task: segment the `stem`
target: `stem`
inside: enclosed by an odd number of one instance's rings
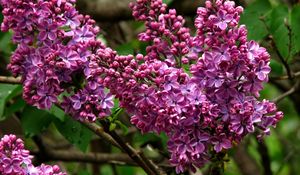
[[[121,147],[110,135],[106,133],[102,127],[94,123],[91,123],[79,121],[82,124],[95,133],[95,134],[104,139],[113,145],[119,148],[121,148]]]
[[[148,158],[139,156],[141,153],[135,150],[132,146],[127,143],[125,143],[119,135],[114,131],[109,131],[109,126],[105,121],[101,121],[101,122],[104,127],[104,128],[120,146],[123,150],[124,151],[136,162],[144,169],[147,174],[152,175],[161,175],[159,174],[161,173],[157,174],[157,171],[155,171],[157,168],[150,164],[147,164],[147,162],[149,162]]]
[[[299,85],[299,81],[297,81],[293,87],[291,89],[284,93],[272,100],[274,103],[278,103],[286,97],[294,93],[298,90]]]
[[[271,161],[268,153],[268,149],[265,143],[263,142],[265,141],[262,141],[258,143],[258,150],[260,154],[261,158],[262,166],[263,164],[264,174],[267,175],[271,175],[273,174],[271,168]]]
[[[283,75],[285,76],[274,77],[270,76],[270,79],[275,80],[288,80],[289,78],[289,76],[287,75]],[[297,78],[300,77],[300,71],[298,72],[297,72],[293,74],[292,75],[293,78]]]
[[[0,76],[0,83],[16,84],[21,84],[21,78],[20,77],[16,78],[14,77]]]

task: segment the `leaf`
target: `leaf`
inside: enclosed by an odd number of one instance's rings
[[[121,45],[116,48],[116,51],[121,55],[133,54],[134,52],[134,50],[131,43],[127,43],[122,45]]]
[[[122,129],[122,130],[125,136],[126,135],[128,134],[128,127],[120,121],[118,120],[114,122]]]
[[[280,63],[277,61],[273,59],[271,59],[270,64],[271,70],[272,68],[272,73],[273,73],[277,75],[282,75],[284,72],[283,68],[282,63]]]
[[[114,106],[111,111],[112,113],[113,114],[119,110],[120,110],[119,104],[119,100],[116,98],[114,98]]]
[[[13,44],[11,42],[12,34],[11,32],[7,32],[2,34],[4,35],[2,37],[1,35],[0,44],[0,48],[1,52],[3,52],[6,56],[10,55],[14,48]]]
[[[58,107],[54,105],[52,105],[51,109],[48,111],[61,121],[63,122],[65,119],[65,112],[61,109]]]
[[[280,54],[284,59],[288,60],[290,56],[290,50],[289,46],[291,43],[289,34],[289,30],[287,26],[289,12],[288,11],[288,7],[285,5],[280,5],[272,10],[271,17],[270,27],[270,32],[272,35],[276,46]]]
[[[92,175],[86,170],[80,170],[78,173],[78,175]]]
[[[56,120],[55,119],[55,124],[60,133],[71,143],[77,147],[82,151],[85,152],[92,137],[92,132],[84,126],[77,121],[74,120],[70,117],[68,117],[66,116],[64,121]]]
[[[26,103],[21,96],[17,98],[14,102],[14,103],[9,106],[6,107],[4,112],[4,116],[7,117],[11,116],[12,114],[22,110],[26,105]]]
[[[10,99],[12,99],[10,98],[15,96],[13,95],[12,95],[15,89],[18,88],[18,85],[4,84],[0,84],[0,121],[4,120],[5,118],[3,114],[4,114],[4,110],[6,102]]]
[[[241,16],[240,20],[240,24],[245,24],[248,30],[248,39],[253,40],[260,40],[267,36],[268,35],[268,31],[264,23],[260,18],[261,18],[267,14],[271,9],[271,5],[269,1],[267,0],[257,0],[251,4],[246,8],[244,12]]]
[[[300,4],[293,6],[291,13],[291,22],[292,40],[292,44],[293,48],[292,49],[293,55],[300,52]]]
[[[35,108],[37,107],[28,106],[30,105],[26,106],[21,116],[21,124],[24,131],[26,135],[30,137],[34,135],[36,135],[40,133],[44,130],[48,128],[53,119],[53,116],[49,113],[46,111]]]
[[[109,131],[113,131],[116,127],[117,126],[116,123],[110,123],[109,130]]]
[[[168,5],[171,4],[173,0],[163,0],[163,4],[164,3]]]

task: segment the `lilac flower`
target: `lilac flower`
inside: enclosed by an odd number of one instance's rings
[[[250,41],[247,45],[248,52],[247,55],[248,59],[253,60],[254,60],[254,59],[257,55],[259,49],[259,45],[254,41]]]
[[[233,19],[233,16],[231,14],[227,14],[227,12],[223,10],[219,10],[217,14],[217,19],[216,17],[215,25],[219,27],[221,30],[225,30],[227,28],[229,21],[230,23]]]
[[[73,8],[70,8],[69,10],[64,13],[64,17],[66,21],[65,24],[65,25],[69,26],[73,29],[74,29],[80,25],[80,16],[79,16],[77,11]]]
[[[113,96],[109,93],[106,94],[106,95],[102,97],[100,104],[101,108],[104,109],[112,109],[114,107]]]
[[[269,65],[264,65],[267,64],[263,61],[260,61],[258,64],[257,68],[255,70],[255,74],[256,74],[258,79],[262,81],[265,81],[267,79],[267,75],[271,72],[271,67],[270,69]]]
[[[67,48],[65,48],[60,51],[59,58],[62,59],[63,62],[65,66],[65,68],[69,68],[68,69],[72,68],[76,70],[77,69],[77,65],[76,62],[79,58],[79,55],[74,50]]]
[[[94,39],[95,37],[94,33],[92,33],[92,30],[91,32],[88,26],[83,26],[83,27],[76,30],[74,36],[74,42],[86,42]]]
[[[57,28],[58,28],[57,24],[56,24],[52,22],[46,21],[42,21],[38,26],[38,28],[40,32],[38,36],[38,39],[42,41],[47,39],[54,40],[57,38]]]
[[[140,93],[139,92],[140,96],[136,99],[137,103],[136,102],[137,106],[142,105],[144,105],[155,104],[156,100],[155,95],[155,89],[153,88],[149,88],[145,90],[141,90],[143,91]]]
[[[212,139],[212,144],[214,145],[214,149],[217,153],[218,152],[222,151],[222,149],[228,149],[232,147],[231,142],[229,139],[227,139],[225,134],[219,134],[221,135],[217,137]]]
[[[177,89],[179,88],[179,84],[177,80],[179,78],[175,75],[167,75],[169,76],[165,76],[165,79],[164,88],[166,91],[170,91],[172,88]]]

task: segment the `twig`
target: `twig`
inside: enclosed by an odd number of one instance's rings
[[[107,123],[104,121],[102,121],[102,124],[107,132],[111,135],[120,146],[123,150],[124,151],[136,162],[144,169],[147,174],[154,175],[161,175],[156,173],[158,171],[154,171],[158,168],[152,166],[151,164],[147,164],[148,161],[150,161],[146,159],[148,158],[142,157],[141,157],[139,152],[137,151],[127,143],[124,142],[120,136],[113,131],[109,131],[109,127]]]
[[[121,148],[121,147],[110,135],[106,133],[102,127],[94,123],[91,123],[80,121],[79,122],[88,128],[95,133],[95,134],[104,139],[113,145],[119,148]]]
[[[249,144],[249,138],[248,138],[242,142],[237,148],[235,153],[233,156],[233,158],[239,169],[242,175],[255,175],[260,174],[260,169],[258,164],[249,153],[247,149],[247,147]]]
[[[291,89],[284,93],[272,100],[274,103],[278,103],[286,97],[294,93],[298,90],[299,85],[299,81],[297,81],[293,87]]]
[[[115,154],[103,153],[83,153],[75,151],[65,151],[55,150],[57,151],[52,150],[48,150],[48,153],[47,153],[49,160],[54,161],[76,162],[93,163],[102,163],[125,164],[136,165],[136,163],[126,154],[119,154],[113,153]]]
[[[285,76],[270,76],[270,79],[275,80],[288,80],[289,78],[289,76],[287,75],[283,75]],[[300,71],[298,72],[297,72],[293,74],[292,75],[293,78],[297,78],[300,77]]]
[[[14,77],[0,76],[0,83],[16,84],[20,84],[21,82],[21,78],[20,77],[16,78]]]
[[[279,50],[273,40],[272,41],[273,45],[278,56],[286,70],[288,78],[289,79],[291,80],[295,77],[293,77],[294,75],[291,69],[290,68],[290,67],[286,61],[287,60],[283,58],[280,53]]]
[[[265,143],[263,142],[265,141],[260,141],[258,144],[258,150],[260,154],[261,158],[261,160],[263,167],[264,171],[264,175],[271,175],[273,174],[271,168],[271,161],[268,153],[268,149]]]

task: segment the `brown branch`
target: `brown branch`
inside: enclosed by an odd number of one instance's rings
[[[98,125],[94,123],[90,123],[81,121],[78,121],[82,124],[95,133],[95,134],[104,139],[113,145],[119,148],[121,148],[121,147],[110,135],[105,132],[103,128]]]
[[[0,83],[16,84],[20,84],[21,83],[21,79],[19,76],[18,78],[5,76],[0,76]]]
[[[261,157],[261,161],[263,169],[264,169],[264,175],[271,175],[273,174],[271,168],[271,162],[268,152],[268,148],[265,143],[264,141],[260,141],[259,143],[258,141],[258,151]]]
[[[126,154],[119,154],[113,153],[115,154],[103,153],[83,153],[75,151],[67,151],[55,150],[57,151],[52,150],[48,150],[48,153],[47,153],[49,160],[54,161],[74,162],[94,163],[106,163],[121,164],[125,164],[136,165],[136,163]]]
[[[248,143],[249,145],[248,141],[245,142],[240,144],[237,148],[235,153],[233,157],[235,162],[237,165],[242,175],[256,175],[260,174],[260,169],[258,164],[249,154],[246,147],[247,147]]]
[[[124,142],[122,138],[114,131],[109,131],[109,126],[105,121],[101,121],[103,126],[104,126],[105,131],[109,133],[125,152],[136,162],[144,169],[147,174],[153,175],[157,175],[166,174],[162,172],[164,171],[159,170],[158,167],[154,166],[154,164],[153,163],[147,164],[151,161],[147,158],[141,155],[142,153],[138,151],[137,151],[128,143]]]
[[[299,87],[299,81],[297,81],[293,87],[284,93],[272,100],[274,103],[278,103],[285,98],[289,96],[297,91]]]
[[[287,75],[283,75],[285,76],[270,76],[270,79],[275,80],[288,80],[289,78],[289,76]],[[298,72],[297,72],[293,74],[292,75],[293,78],[297,78],[300,77],[300,71]]]

